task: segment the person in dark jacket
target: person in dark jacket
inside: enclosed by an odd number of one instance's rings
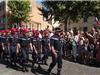
[[[63,31],[59,28],[57,28],[56,27],[54,36],[51,37],[51,46],[52,58],[52,62],[49,67],[48,72],[49,75],[50,75],[51,70],[53,69],[56,64],[58,64],[57,69],[57,75],[61,75],[62,63],[62,59],[63,51],[64,41],[63,41],[61,33]]]
[[[42,46],[43,54],[42,63],[46,65],[49,65],[47,63],[48,55],[49,57],[50,47],[50,42],[49,33],[46,29],[44,32],[44,37],[42,39]]]
[[[22,35],[23,36],[19,37],[17,45],[17,53],[21,52],[20,53],[20,62],[22,66],[22,71],[24,72],[28,72],[28,68],[27,68],[29,56],[28,55],[29,51],[29,47],[32,51],[33,47],[32,49],[32,44],[29,37],[28,36],[28,30],[27,29],[23,29],[22,31]]]

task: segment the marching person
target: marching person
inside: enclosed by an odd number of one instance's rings
[[[10,50],[10,60],[11,66],[13,63],[16,67],[16,57],[17,59],[16,54],[16,48],[18,37],[16,35],[16,28],[12,28],[11,30],[11,34],[9,38]]]
[[[28,57],[29,48],[32,50],[33,49],[32,46],[30,39],[28,36],[28,30],[27,29],[23,29],[22,32],[22,36],[21,34],[18,40],[17,47],[17,53],[21,52],[20,53],[20,62],[22,66],[22,71],[24,72],[28,72],[27,66],[28,64],[28,59],[29,55]]]
[[[8,60],[10,52],[9,39],[9,30],[7,28],[7,31],[6,29],[2,35],[2,43],[3,55],[3,60],[9,62],[9,58]]]
[[[50,50],[50,42],[49,33],[46,29],[44,32],[44,37],[42,39],[42,45],[43,55],[44,55],[42,59],[42,63],[46,65],[48,65],[47,62],[48,57]]]
[[[32,54],[32,70],[35,69],[35,65],[38,61],[38,53],[36,47],[36,41],[37,41],[35,37],[35,34],[36,30],[34,29],[33,28],[32,33],[33,33],[31,37],[32,47],[33,47]]]
[[[61,75],[62,63],[63,47],[63,42],[61,32],[63,31],[59,28],[57,28],[56,27],[54,36],[51,37],[51,46],[52,58],[52,62],[49,67],[48,72],[49,75],[50,75],[51,70],[53,69],[56,64],[58,64],[57,69],[58,67],[57,71],[57,75]]]
[[[40,33],[38,30],[34,30],[33,28],[32,33],[33,31],[33,36],[31,40],[33,48],[32,57],[33,61],[32,62],[32,69],[36,68],[35,67],[36,62],[38,64],[38,68],[41,68],[40,63],[41,65],[42,55],[42,40],[39,36],[39,32]]]
[[[5,37],[5,32],[6,31],[2,30],[0,32],[0,58],[2,58],[3,50],[3,45],[4,47],[3,40],[4,35]]]

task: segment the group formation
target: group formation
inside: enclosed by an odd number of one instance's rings
[[[87,28],[84,28],[83,31],[79,31],[77,28],[73,28],[73,29],[66,32],[65,32],[59,28],[55,28],[54,31],[50,31],[47,29],[39,31],[34,29],[30,30],[26,28],[22,27],[20,28],[15,28],[3,30],[0,31],[0,57],[3,61],[7,62],[11,65],[13,65],[20,64],[22,67],[22,71],[24,72],[28,72],[27,66],[28,64],[29,58],[30,60],[29,56],[31,53],[32,63],[32,68],[33,70],[36,69],[35,63],[36,64],[38,65],[38,69],[39,67],[40,69],[42,64],[47,65],[48,65],[47,60],[48,60],[48,56],[50,56],[52,57],[52,61],[47,71],[47,74],[50,75],[51,72],[55,65],[58,64],[57,67],[57,75],[61,75],[62,63],[62,61],[63,57],[68,58],[66,57],[71,57],[72,60],[76,62],[79,61],[82,63],[87,64],[91,63],[91,60],[96,59],[99,63],[100,61],[100,30],[96,28],[92,28],[90,33],[87,30]]]

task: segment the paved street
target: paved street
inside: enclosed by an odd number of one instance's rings
[[[63,59],[64,64],[63,65],[62,75],[100,75],[100,68],[92,67],[84,65],[83,65],[76,63],[71,62],[64,60]],[[42,66],[43,70],[40,71],[36,70],[36,73],[32,72],[31,71],[29,66],[29,72],[28,73],[24,73],[20,71],[18,71],[16,70],[11,68],[7,68],[6,65],[5,65],[1,63],[0,66],[0,75],[46,75],[46,68],[47,70],[48,66]],[[52,72],[53,74],[54,75],[55,75],[57,71],[56,72],[56,67],[55,67]],[[50,57],[48,63],[52,62],[51,61],[51,58]]]

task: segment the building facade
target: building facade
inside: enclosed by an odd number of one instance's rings
[[[0,3],[0,29],[3,29],[5,26],[5,14],[6,12],[5,7],[5,3],[6,2],[2,1]]]
[[[68,24],[67,29],[70,30],[68,29],[73,29],[75,27],[80,30],[82,31],[84,27],[87,27],[88,29],[88,31],[90,31],[92,27],[96,26],[94,27],[100,27],[100,26],[96,24],[95,18],[96,17],[92,16],[88,18],[86,22],[82,19],[76,23],[71,22],[71,23]],[[64,24],[61,24],[60,26],[64,31]]]
[[[33,28],[40,30],[42,30],[46,29],[47,26],[49,26],[52,31],[52,26],[47,22],[43,20],[43,16],[40,10],[38,9],[42,7],[41,6],[37,4],[35,0],[29,0],[30,2],[30,8],[31,6],[30,14],[31,18],[30,16],[30,21],[31,22],[27,23],[22,22],[23,27],[24,26],[32,29]],[[8,27],[8,25],[10,21],[7,21],[7,17],[11,17],[9,15],[9,9],[7,5],[7,4],[9,0],[4,0],[6,1],[1,1],[0,4],[0,25],[1,29],[4,28]]]
[[[31,4],[31,9],[30,16],[32,16],[30,19],[30,25],[27,27],[34,28],[35,28],[39,30],[44,30],[48,25],[50,28],[51,31],[52,29],[51,23],[50,25],[47,21],[46,22],[43,18],[42,12],[38,9],[43,7],[35,2],[37,1],[35,0],[30,0]]]

